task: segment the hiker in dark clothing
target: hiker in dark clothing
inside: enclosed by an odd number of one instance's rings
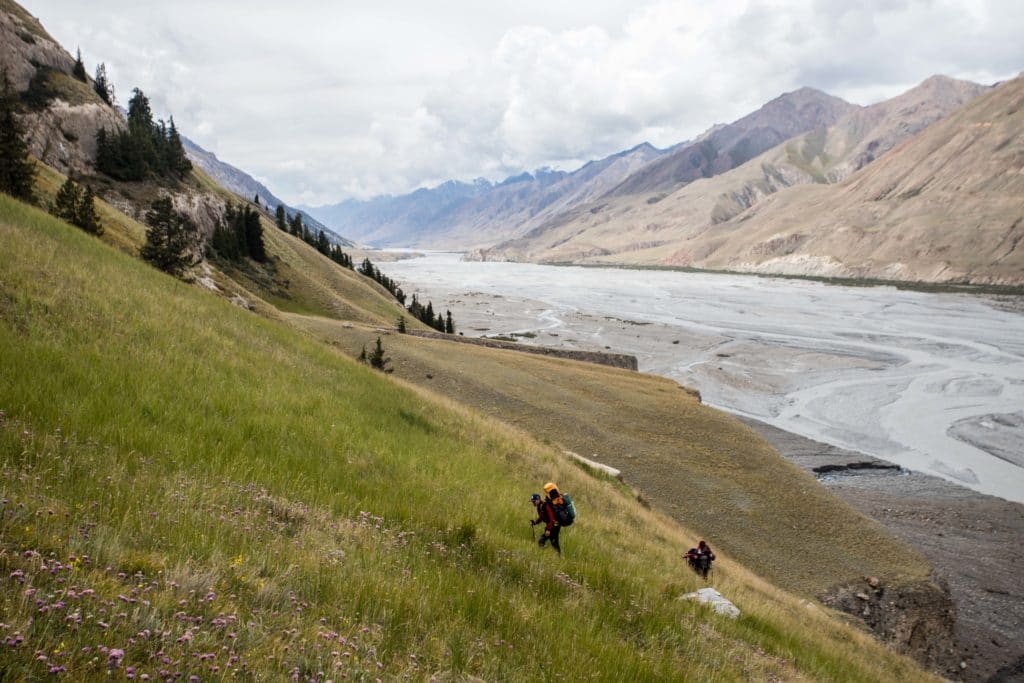
[[[711,567],[711,563],[715,560],[715,555],[711,549],[704,540],[700,540],[697,548],[691,548],[684,556],[692,569],[706,580]]]
[[[544,524],[545,528],[544,532],[538,540],[538,546],[543,547],[548,540],[557,553],[560,554],[559,534],[560,529],[551,500],[547,498],[543,499],[539,494],[534,493],[531,497],[531,502],[536,508],[538,516],[536,520],[531,520],[531,527],[540,524]]]

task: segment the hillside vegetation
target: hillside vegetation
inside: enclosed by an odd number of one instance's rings
[[[811,475],[780,457],[765,441],[728,414],[705,406],[670,379],[596,365],[466,345],[406,335],[392,335],[385,340],[397,376],[499,417],[554,446],[578,453],[620,469],[629,483],[638,487],[643,497],[757,573],[790,590],[809,596],[821,596],[837,586],[871,574],[899,583],[926,582],[930,567],[920,555],[895,539],[878,524],[860,515],[829,493]],[[370,333],[366,330],[324,319],[291,315],[287,319],[355,356]],[[808,548],[816,549],[811,560]]]
[[[715,581],[745,612],[735,623],[673,598],[699,584],[677,561],[686,537],[677,526],[639,506],[621,486],[565,464],[555,451],[491,420],[373,372],[314,339],[176,280],[41,212],[0,196],[0,452],[2,456],[0,543],[0,637],[4,638],[0,678],[16,680],[63,674],[70,680],[113,675],[148,680],[189,677],[311,680],[429,678],[650,680],[767,679],[924,679],[917,667],[821,610],[787,596],[725,559]],[[565,534],[565,558],[539,552],[528,535],[528,493],[549,478],[575,494],[582,520]]]

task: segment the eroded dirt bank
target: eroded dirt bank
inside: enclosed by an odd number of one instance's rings
[[[947,609],[940,595],[930,594],[930,589],[894,591],[885,585],[872,586],[867,576],[863,584],[840,587],[823,601],[857,615],[882,637],[894,641],[948,677],[966,681],[1024,681],[1024,505],[978,493],[935,477],[914,472],[859,467],[851,470],[836,470],[818,475],[823,484],[861,512],[885,525],[894,535],[921,551],[935,566],[935,584],[947,589],[951,605],[952,652],[945,653],[940,645],[942,613]],[[830,466],[877,461],[869,456],[823,444],[750,419],[744,421],[770,442],[784,457],[809,470]],[[920,618],[900,621],[895,615],[900,607],[912,609]]]

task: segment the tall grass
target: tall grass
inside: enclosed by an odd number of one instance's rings
[[[677,596],[699,584],[677,561],[681,530],[627,498],[611,482],[589,477],[522,433],[386,378],[306,336],[169,277],[34,209],[0,196],[0,440],[2,517],[0,521],[0,678],[14,680],[63,675],[73,680],[107,676],[158,679],[376,680],[457,680],[692,680],[761,678],[870,680],[924,677],[913,664],[724,561],[720,582],[747,614],[736,622],[721,620]],[[579,524],[564,532],[565,557],[538,550],[530,535],[528,494],[550,478],[572,491],[582,514]]]

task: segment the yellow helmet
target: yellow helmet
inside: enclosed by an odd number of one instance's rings
[[[550,482],[543,486],[543,490],[549,495],[553,490],[557,490],[557,486],[554,483]]]

